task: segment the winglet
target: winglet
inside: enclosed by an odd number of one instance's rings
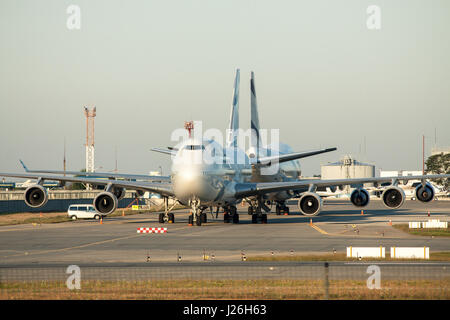
[[[26,172],[29,172],[29,170],[22,160],[19,159],[20,162]]]

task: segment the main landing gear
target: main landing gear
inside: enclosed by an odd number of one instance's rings
[[[239,215],[237,212],[237,208],[234,206],[228,206],[224,207],[224,223],[231,223],[238,224],[239,222]]]
[[[252,216],[252,223],[255,224],[259,222],[263,223],[261,224],[266,224],[267,222],[267,215],[266,213],[262,213],[262,210],[260,206],[256,206],[250,205],[248,208],[248,214]]]
[[[176,201],[175,200],[171,207],[170,208],[168,202],[169,198],[168,197],[164,197],[164,206],[165,208],[164,213],[160,213],[159,216],[159,223],[166,223],[164,222],[173,223],[175,222],[174,214],[172,213],[171,212],[176,205]]]
[[[289,207],[286,206],[284,202],[280,203],[277,202],[276,207],[276,215],[280,215],[284,214],[285,215],[289,215]]]

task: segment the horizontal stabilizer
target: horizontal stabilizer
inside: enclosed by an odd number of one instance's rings
[[[161,153],[175,156],[176,155],[176,151],[175,149],[173,150],[169,149],[157,148],[152,148],[151,151],[157,152]]]
[[[278,155],[274,156],[264,157],[260,158],[256,164],[254,165],[259,166],[269,166],[275,163],[280,163],[294,160],[298,159],[312,156],[337,150],[337,148],[325,148],[327,149],[323,149],[312,151],[306,152],[302,152],[283,154]]]

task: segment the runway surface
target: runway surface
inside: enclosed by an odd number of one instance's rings
[[[306,253],[330,253],[334,250],[344,253],[347,246],[386,246],[399,246],[430,247],[431,252],[450,250],[450,239],[446,238],[414,236],[408,235],[390,226],[389,219],[393,224],[432,219],[449,220],[450,210],[450,201],[435,201],[430,204],[425,204],[415,201],[407,201],[400,210],[387,210],[380,201],[372,201],[361,216],[361,210],[344,201],[325,201],[324,209],[319,216],[313,218],[314,228],[310,226],[310,218],[300,215],[295,204],[289,204],[292,214],[288,216],[268,215],[268,224],[252,224],[245,207],[239,207],[240,217],[240,224],[224,224],[221,213],[217,220],[208,213],[208,222],[200,227],[187,225],[188,219],[188,211],[175,211],[175,224],[159,224],[157,214],[153,213],[106,218],[102,224],[94,220],[81,220],[64,223],[35,225],[21,225],[0,227],[0,265],[79,264],[100,263],[104,264],[154,262],[176,262],[179,255],[183,262],[202,262],[204,254],[215,257],[215,261],[240,261],[242,252],[248,256],[263,255],[267,256]],[[138,227],[168,227],[168,232],[164,234],[137,234]],[[426,216],[429,210],[432,217]]]
[[[30,279],[65,278],[67,265],[77,265],[81,267],[85,279],[148,279],[154,277],[167,279],[186,278],[224,278],[231,277],[241,279],[262,278],[319,278],[323,276],[324,263],[274,262],[242,262],[241,257],[281,255],[331,253],[335,250],[339,253],[344,253],[347,246],[385,246],[387,251],[391,246],[402,247],[430,247],[430,252],[450,251],[450,238],[411,236],[390,226],[389,221],[395,224],[432,219],[449,220],[450,210],[450,201],[436,201],[427,205],[416,201],[407,201],[401,209],[393,211],[385,208],[381,201],[372,201],[361,215],[361,210],[344,201],[325,201],[323,213],[313,218],[313,228],[310,224],[310,218],[299,214],[294,202],[290,203],[291,216],[268,215],[268,224],[252,224],[246,208],[239,206],[240,224],[223,224],[223,213],[217,219],[208,213],[208,223],[201,226],[188,226],[188,211],[175,211],[175,224],[160,224],[156,213],[106,218],[102,224],[94,220],[82,220],[53,224],[4,226],[0,228],[0,279]],[[426,278],[439,279],[449,276],[450,264],[433,262],[413,263],[378,262],[386,278]],[[330,277],[352,279],[363,279],[367,277],[367,263],[341,263],[335,262],[330,264]],[[137,227],[167,227],[169,232],[161,234],[137,234]],[[210,259],[204,262],[204,255]]]
[[[373,271],[368,272],[368,266],[377,265],[380,269],[383,280],[448,280],[450,276],[450,263],[432,262],[425,263],[413,262],[398,263],[376,261],[378,262],[331,262],[326,268],[323,262],[207,262],[197,263],[181,262],[177,263],[171,262],[163,263],[159,262],[153,263],[113,264],[87,264],[79,265],[81,275],[84,280],[104,280],[127,281],[158,280],[175,280],[179,279],[200,280],[224,280],[228,279],[237,280],[280,279],[323,279],[325,272],[332,280],[366,280]],[[24,266],[18,265],[0,266],[0,281],[27,281],[64,280],[68,278],[67,265],[52,265],[42,265]]]

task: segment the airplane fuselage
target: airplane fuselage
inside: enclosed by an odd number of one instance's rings
[[[173,159],[172,170],[172,179],[174,194],[181,204],[190,205],[195,202],[203,206],[217,206],[234,205],[240,202],[235,196],[237,183],[244,182],[278,182],[296,180],[300,174],[300,166],[298,161],[291,161],[279,164],[279,168],[272,174],[263,174],[259,171],[252,170],[251,159],[242,149],[223,149],[221,145],[212,140],[205,140],[187,139],[178,149]],[[292,192],[282,191],[267,194],[265,198],[269,200],[283,201],[293,197]],[[271,149],[260,149],[261,154],[266,155],[271,154]],[[290,151],[286,149],[283,153]]]

